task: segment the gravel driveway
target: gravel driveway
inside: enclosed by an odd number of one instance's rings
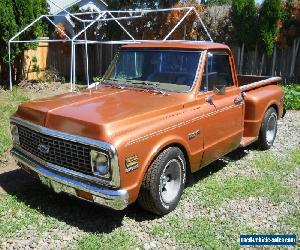
[[[2,160],[2,168],[0,168],[0,213],[2,220],[2,226],[7,234],[0,239],[0,248],[17,249],[25,249],[36,248],[40,249],[87,248],[94,242],[107,247],[158,249],[174,249],[209,248],[209,242],[214,242],[216,248],[220,242],[224,242],[223,247],[230,247],[238,241],[240,232],[252,233],[257,232],[296,233],[300,236],[299,218],[293,218],[299,216],[300,198],[300,166],[291,160],[290,168],[282,169],[281,164],[293,150],[299,150],[300,136],[300,111],[288,111],[285,118],[279,122],[278,134],[274,147],[268,152],[261,152],[252,147],[244,149],[239,149],[195,174],[193,179],[186,189],[179,206],[173,213],[161,218],[148,214],[133,205],[123,211],[113,211],[64,195],[57,195],[44,187],[17,167],[11,159]],[[282,199],[271,190],[269,195],[264,196],[251,189],[250,195],[240,196],[230,193],[230,187],[235,188],[238,180],[256,180],[263,178],[280,182],[290,193],[291,199],[287,200]],[[267,162],[274,162],[274,169],[270,169]],[[216,190],[210,183],[216,183]],[[292,214],[296,214],[292,219],[288,220]],[[225,188],[228,182],[229,191]],[[261,182],[257,181],[258,189]],[[221,197],[216,197],[218,191]],[[221,183],[220,190],[217,184]],[[11,224],[12,228],[6,229]],[[264,166],[263,160],[267,161]],[[201,240],[202,235],[206,236]]]

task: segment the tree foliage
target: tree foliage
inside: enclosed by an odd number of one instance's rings
[[[210,6],[215,6],[215,5],[217,6],[230,5],[234,2],[236,1],[234,0],[207,0],[207,4]]]
[[[3,63],[7,62],[7,43],[11,37],[15,34],[18,29],[15,18],[14,17],[14,10],[12,1],[8,0],[0,0],[0,62],[3,66]]]
[[[235,0],[232,4],[232,20],[234,27],[234,36],[236,41],[240,44],[245,44],[248,48],[253,46],[256,42],[257,36],[257,11],[256,7],[255,2],[254,0]]]
[[[267,55],[271,55],[279,32],[280,26],[280,22],[283,12],[283,7],[280,0],[265,0],[261,6],[259,10],[259,20],[258,18],[259,26],[259,39],[262,46],[265,51],[266,51]]]
[[[286,48],[289,46],[291,46],[294,40],[300,37],[300,2],[287,1],[284,5],[284,9],[282,21],[282,25],[278,39],[278,43],[281,47]]]
[[[163,23],[166,19],[166,12],[164,13],[155,13],[155,17],[151,14],[146,14],[141,18],[139,19],[121,23],[125,26],[136,39],[157,39],[161,38],[160,29],[165,29]],[[157,0],[151,0],[147,1],[143,0],[127,0],[123,1],[111,0],[108,7],[110,9],[147,9],[168,8],[173,6],[177,4],[180,0],[163,0],[159,1]],[[124,38],[128,39],[128,36],[123,34],[123,33],[119,26],[114,22],[110,22],[107,26],[107,38],[115,40],[123,37]]]
[[[185,19],[181,25],[176,29],[170,38],[177,40],[185,39],[192,40],[200,39],[201,32],[199,22],[197,15],[192,11]],[[178,11],[174,11],[168,12],[166,16],[166,20],[162,19],[161,22],[162,29],[160,31],[161,35],[159,36],[162,38],[168,34],[182,18],[185,14],[187,10],[182,10]],[[193,1],[184,1],[174,5],[175,8],[184,7],[194,7],[199,14],[203,12],[205,7],[204,5],[198,4]],[[205,39],[208,39],[206,35]]]
[[[216,5],[212,5],[214,6],[210,6],[206,7],[202,13],[200,13],[201,17],[209,32],[213,40],[213,41],[228,44],[228,45],[232,43],[233,31],[233,27],[231,15],[231,9],[229,5],[220,6]],[[207,40],[207,37],[203,37],[202,39]]]
[[[7,81],[7,67],[6,63],[8,62],[8,43],[9,39],[15,35],[19,31],[25,27],[33,21],[39,16],[43,14],[48,13],[48,6],[46,0],[0,0],[0,62],[2,70],[1,81]],[[14,74],[18,78],[20,78],[22,74],[23,54],[24,50],[36,47],[36,44],[28,43],[29,44],[24,43],[20,44],[12,44],[12,58]],[[47,27],[44,22],[39,22],[34,25],[21,35],[19,39],[22,40],[30,40],[38,38],[38,37],[47,33]]]

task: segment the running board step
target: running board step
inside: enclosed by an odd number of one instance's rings
[[[240,147],[245,147],[251,144],[256,141],[257,141],[258,137],[258,136],[256,137],[242,137],[241,144],[240,142]]]

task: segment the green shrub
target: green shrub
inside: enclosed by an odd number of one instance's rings
[[[298,84],[291,84],[283,86],[285,93],[285,105],[286,109],[299,110],[300,110],[300,84],[296,83]]]
[[[29,97],[21,90],[14,88],[12,92],[8,91],[4,91],[4,90],[0,88],[0,156],[5,152],[11,147],[11,141],[10,132],[9,119],[12,114],[16,111],[17,107],[20,103],[24,101],[29,100]]]

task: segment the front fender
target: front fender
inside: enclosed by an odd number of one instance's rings
[[[184,153],[187,157],[187,162],[190,162],[190,157],[191,153],[190,148],[186,141],[178,135],[174,134],[167,135],[162,135],[145,140],[137,142],[132,145],[125,147],[119,157],[121,174],[121,187],[126,189],[129,194],[129,202],[132,203],[137,199],[142,182],[147,171],[151,164],[159,154],[164,149],[172,145],[176,145],[184,149]],[[126,173],[126,157],[130,157],[132,155],[137,155],[139,160],[139,167],[132,171]]]
[[[190,157],[191,153],[189,145],[188,145],[184,139],[178,136],[174,135],[170,135],[163,138],[155,144],[153,146],[149,152],[149,153],[145,159],[144,162],[144,173],[147,171],[151,164],[159,154],[161,152],[166,148],[172,145],[178,146],[184,149],[185,150],[184,155],[185,153],[187,158],[186,161],[189,162],[190,162]]]

